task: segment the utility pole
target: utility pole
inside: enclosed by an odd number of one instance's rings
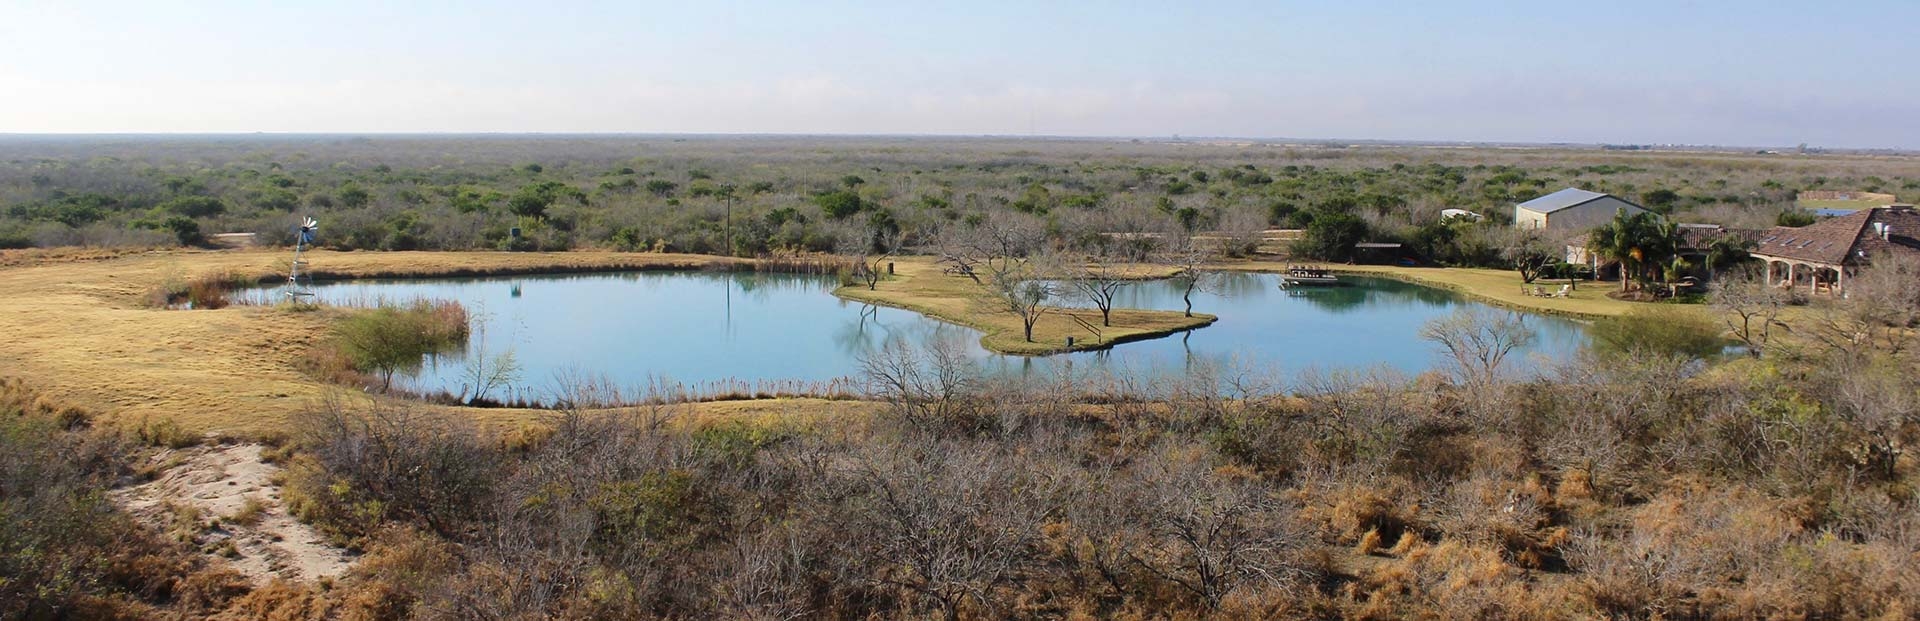
[[[731,184],[725,184],[720,187],[721,193],[726,202],[725,233],[726,255],[730,257],[734,255],[734,247],[731,241],[731,208],[734,198],[734,186]]]

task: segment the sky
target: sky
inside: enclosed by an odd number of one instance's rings
[[[1065,2],[506,2],[362,1],[292,2],[0,0],[0,133],[412,132],[569,132],[1000,135],[1280,138],[1920,148],[1920,0],[1774,1],[1440,2]]]

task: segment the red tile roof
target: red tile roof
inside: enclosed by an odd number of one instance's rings
[[[1911,253],[1920,254],[1920,213],[1909,207],[1878,207],[1858,211],[1850,215],[1828,219],[1803,227],[1774,227],[1761,235],[1752,254],[1775,258],[1838,265],[1856,265],[1865,263],[1874,255],[1886,252]],[[1876,225],[1888,226],[1889,234],[1883,239]]]

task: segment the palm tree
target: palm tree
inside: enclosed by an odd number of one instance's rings
[[[1713,274],[1716,268],[1723,269],[1750,260],[1750,252],[1754,247],[1754,243],[1742,236],[1734,234],[1726,234],[1713,239],[1708,246],[1706,254],[1706,268],[1709,274]]]
[[[1629,279],[1644,283],[1657,277],[1664,262],[1678,255],[1677,227],[1660,219],[1656,214],[1645,212],[1629,214],[1622,208],[1612,221],[1595,229],[1589,238],[1588,249],[1601,257],[1620,262],[1622,266],[1622,291],[1628,290]]]

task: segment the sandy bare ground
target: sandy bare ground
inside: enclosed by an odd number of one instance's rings
[[[290,516],[282,504],[281,487],[273,482],[280,468],[261,459],[261,444],[231,444],[164,451],[152,458],[161,463],[178,462],[153,481],[115,492],[116,499],[134,516],[160,531],[191,532],[194,544],[251,579],[258,586],[276,579],[305,583],[339,576],[351,566],[355,558],[346,550],[328,544],[318,532]],[[236,519],[252,502],[258,514],[246,519]]]

